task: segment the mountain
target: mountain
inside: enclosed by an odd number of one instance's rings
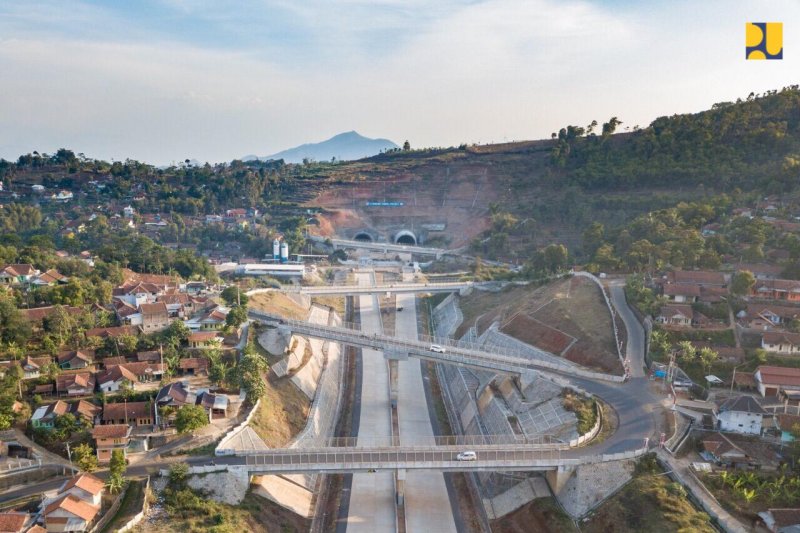
[[[363,136],[354,131],[339,134],[325,141],[305,144],[264,157],[259,157],[260,160],[281,159],[288,163],[302,163],[303,159],[307,158],[317,161],[329,161],[334,157],[338,160],[354,160],[376,155],[383,150],[398,148],[395,143],[387,139],[371,139]],[[255,159],[255,156],[248,156],[242,160]]]

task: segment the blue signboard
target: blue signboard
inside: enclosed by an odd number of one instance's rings
[[[374,207],[400,207],[404,205],[404,202],[398,201],[367,201],[365,206]]]

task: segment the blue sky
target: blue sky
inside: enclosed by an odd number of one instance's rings
[[[577,0],[267,0],[25,1],[6,0],[0,4],[0,157],[11,159],[34,150],[51,152],[62,146],[103,159],[133,158],[159,164],[190,158],[206,161],[225,161],[248,154],[266,155],[300,143],[318,141],[348,130],[418,146],[446,146],[469,142],[498,142],[545,137],[562,126],[619,116],[626,126],[645,125],[658,116],[706,109],[713,103],[800,82],[800,3],[792,0],[754,1],[717,0],[668,2]],[[784,61],[744,62],[744,23],[748,21],[784,21]]]

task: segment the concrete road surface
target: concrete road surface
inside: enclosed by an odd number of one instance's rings
[[[394,532],[396,528],[395,506],[394,502],[395,490],[393,474],[388,472],[370,473],[353,475],[347,522],[347,533],[374,533]],[[362,349],[363,372],[359,429],[359,437],[379,436],[383,437],[391,435],[391,416],[389,396],[389,382],[388,365],[381,352],[368,349]],[[381,333],[380,313],[377,303],[377,297],[372,295],[360,295],[357,299],[359,304],[362,330],[368,333]],[[358,285],[373,285],[372,273],[357,273]]]
[[[405,483],[405,501],[407,530],[411,532],[424,531],[435,533],[456,531],[452,510],[445,483],[443,474],[436,472],[408,471]],[[411,359],[399,362],[398,393],[398,413],[401,445],[407,440],[416,437],[432,437],[433,435],[423,383],[421,361]],[[396,337],[417,339],[418,327],[414,294],[397,294],[396,304],[398,308],[403,307],[403,311],[396,313]]]
[[[631,377],[635,378],[644,377],[644,330],[627,304],[624,292],[624,280],[616,280],[609,285],[612,303],[619,316],[622,320],[627,331],[627,336],[626,355],[630,362]]]

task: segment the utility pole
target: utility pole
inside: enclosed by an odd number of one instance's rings
[[[71,467],[73,467],[73,463],[72,462],[70,446],[69,441],[66,442],[66,447],[70,464]]]

